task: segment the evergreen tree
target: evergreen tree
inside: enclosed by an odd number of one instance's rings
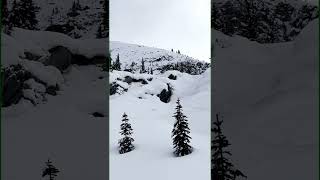
[[[153,69],[151,68],[150,74],[153,75]]]
[[[11,24],[9,20],[9,11],[7,6],[8,4],[7,5],[7,0],[2,0],[1,3],[1,21],[4,33],[8,34],[10,35],[12,28]]]
[[[60,171],[53,165],[52,164],[52,163],[49,158],[48,161],[46,163],[46,167],[43,171],[42,173],[42,177],[49,176],[49,180],[54,180],[54,179]]]
[[[112,60],[110,52],[109,52],[107,56],[107,58],[105,62],[105,63],[102,64],[102,71],[108,71],[112,72],[113,68],[112,70]]]
[[[118,143],[119,145],[119,153],[121,154],[129,152],[133,150],[134,149],[134,145],[131,143],[135,140],[130,136],[133,134],[133,130],[130,123],[128,121],[130,120],[126,117],[128,116],[124,113],[122,117],[123,117],[122,121],[120,134],[125,137],[121,138]]]
[[[131,71],[133,72],[135,68],[133,68],[137,65],[136,64],[135,62],[132,62],[130,66]]]
[[[104,38],[103,32],[103,28],[102,25],[99,25],[96,35],[96,38],[101,39],[99,38]]]
[[[180,50],[178,50],[177,53],[180,54]]]
[[[116,60],[113,65],[113,69],[116,70],[120,71],[121,69],[121,65],[119,55],[118,53]]]
[[[24,18],[20,12],[19,14],[19,5],[17,1],[15,0],[14,0],[12,4],[11,12],[9,17],[9,21],[10,21],[13,27],[21,27],[23,22],[23,18]]]
[[[176,103],[177,103],[176,110],[173,117],[175,117],[176,121],[174,124],[174,129],[173,127],[172,133],[174,149],[175,149],[174,154],[177,156],[183,156],[192,153],[192,147],[189,145],[191,137],[187,134],[190,134],[190,130],[188,126],[188,122],[187,118],[182,112],[182,107],[180,103],[180,99],[178,99]]]
[[[76,4],[75,5],[77,6],[75,6],[77,10],[81,10],[82,8],[82,7],[79,0],[77,0]]]
[[[145,67],[145,63],[144,65],[145,62],[143,58],[142,57],[141,64],[141,71],[139,72],[144,73],[146,72]]]
[[[214,122],[214,126],[212,130],[214,135],[214,137],[211,144],[212,153],[213,153],[212,159],[212,163],[213,167],[211,172],[212,174],[212,179],[221,180],[234,180],[238,177],[240,176],[242,177],[246,177],[242,172],[234,168],[234,166],[227,157],[232,155],[226,148],[231,145],[230,144],[226,137],[223,135],[221,127],[223,121],[219,120],[219,116],[220,115],[216,114],[216,121]]]
[[[13,26],[25,29],[32,30],[37,30],[38,22],[37,18],[36,16],[39,11],[39,7],[36,6],[32,0],[22,0],[18,3],[14,0],[11,13],[10,20]]]
[[[70,11],[66,14],[70,17],[75,17],[79,15],[78,8],[76,1],[73,1],[72,6],[69,10]]]
[[[55,24],[53,23],[55,14],[56,13],[54,7],[52,10],[51,16],[49,18],[49,24],[51,25]]]
[[[105,38],[109,36],[109,28],[108,30],[109,22],[109,16],[108,18],[109,14],[108,12],[109,8],[109,2],[108,0],[104,0],[103,3],[103,8],[102,19],[97,31],[98,31],[97,34],[97,38]]]

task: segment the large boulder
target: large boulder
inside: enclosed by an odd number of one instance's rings
[[[128,90],[128,89],[125,88],[120,85],[116,82],[112,82],[110,85],[110,95],[113,95],[119,93],[117,94],[122,94]]]
[[[167,89],[163,89],[160,93],[160,94],[157,95],[161,101],[165,103],[169,103],[172,95],[172,88],[168,82],[167,84]]]
[[[129,83],[127,84],[131,84],[133,82],[141,82],[143,84],[148,84],[148,82],[144,79],[136,79],[129,76],[126,76],[123,81],[124,82]]]
[[[103,64],[107,62],[107,60],[105,56],[95,56],[92,58],[87,58],[86,56],[78,54],[73,54],[72,57],[72,64],[83,65],[99,64]]]
[[[107,58],[104,56],[93,56],[95,57],[91,58],[91,62],[94,64],[105,64],[107,62]]]
[[[61,33],[66,34],[72,31],[73,29],[74,31],[74,27],[68,24],[63,24],[59,25],[51,25],[49,26],[44,30],[48,31]]]
[[[62,46],[58,46],[49,50],[49,51],[51,54],[49,58],[44,61],[44,64],[47,65],[51,65],[56,67],[57,68],[62,72],[65,70],[71,65],[72,61],[72,53],[66,48]]]

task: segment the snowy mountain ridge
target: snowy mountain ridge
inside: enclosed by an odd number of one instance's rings
[[[162,73],[168,70],[177,70],[181,72],[185,72],[191,74],[200,74],[204,72],[210,65],[209,63],[195,59],[186,55],[175,52],[157,48],[150,47],[139,45],[125,43],[114,41],[110,41],[110,51],[112,60],[115,61],[118,55],[120,60],[122,70],[133,72],[138,72],[141,70],[142,58],[144,62],[145,69],[151,71],[151,69],[157,73]],[[177,64],[181,64],[181,68],[176,66]]]

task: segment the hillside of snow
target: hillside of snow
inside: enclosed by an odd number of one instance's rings
[[[128,164],[133,163],[137,169],[132,168],[132,174],[137,178],[141,177],[142,169],[149,170],[145,177],[152,177],[160,168],[167,169],[170,176],[183,172],[174,172],[173,167],[183,165],[190,169],[189,173],[184,173],[186,178],[193,178],[209,179],[210,175],[210,135],[210,70],[207,64],[184,55],[155,48],[132,45],[123,43],[112,51],[112,57],[119,53],[121,64],[131,63],[135,60],[139,67],[142,58],[146,58],[146,66],[155,59],[159,64],[154,64],[155,73],[153,74],[113,70],[109,75],[109,84],[116,83],[116,92],[110,96],[110,111],[106,109],[108,101],[106,92],[108,77],[107,72],[102,70],[100,61],[96,61],[95,57],[103,57],[105,61],[107,54],[105,40],[101,39],[74,39],[60,33],[41,31],[33,31],[15,28],[10,36],[2,34],[2,57],[6,103],[2,110],[2,130],[3,156],[4,172],[2,176],[5,179],[39,179],[48,157],[52,160],[55,166],[61,170],[57,178],[62,179],[106,179],[108,131],[110,136],[110,154],[111,176],[116,179],[121,179],[119,171],[124,163]],[[173,149],[171,136],[174,120],[172,116],[174,112],[175,102],[179,96],[181,100],[184,112],[189,120],[192,138],[191,142],[194,150],[191,155],[180,158],[173,157],[172,153]],[[127,112],[134,128],[136,150],[121,157],[117,152],[119,121],[124,110]],[[190,61],[191,66],[200,67],[193,74],[167,69],[155,70],[171,63],[185,63]],[[170,86],[172,93],[169,98],[164,100],[158,95]],[[191,169],[202,168],[198,173],[192,173]],[[155,139],[148,138],[150,133],[156,133]],[[135,59],[128,57],[136,52]],[[167,179],[166,174],[158,177]],[[143,169],[135,164],[137,163],[143,165]],[[147,129],[150,123],[154,128]],[[81,160],[86,163],[74,163]],[[148,159],[149,163],[142,163]],[[110,121],[107,119],[110,113]],[[172,167],[168,168],[168,162]]]
[[[1,74],[4,79],[3,84],[1,115],[2,121],[2,160],[3,168],[2,179],[42,179],[41,174],[48,157],[60,171],[56,179],[107,179],[106,169],[108,168],[107,160],[108,152],[107,146],[108,138],[108,112],[106,108],[108,104],[106,90],[108,78],[107,72],[101,70],[101,62],[94,61],[96,56],[104,56],[105,64],[107,43],[101,39],[73,39],[63,34],[59,33],[40,31],[32,31],[14,28],[11,36],[1,33],[1,57],[2,65]]]
[[[98,27],[101,22],[101,15],[103,11],[103,0],[34,0],[35,5],[40,8],[39,12],[37,13],[38,27],[41,30],[45,30],[52,25],[60,25],[69,28],[71,27],[69,25],[73,26],[71,30],[67,34],[74,38],[88,39],[89,38],[95,38],[97,33]],[[73,17],[68,15],[71,10],[72,6],[74,2],[79,2],[81,6],[81,9],[77,11],[78,15]],[[9,6],[9,11],[12,5],[13,0],[8,0]]]
[[[200,61],[187,55],[182,54],[162,49],[151,47],[147,47],[142,45],[138,45],[125,43],[114,41],[110,41],[110,51],[112,60],[115,61],[118,55],[121,63],[121,68],[128,71],[137,72],[141,69],[141,63],[143,59],[144,61],[145,69],[152,69],[159,72],[155,73],[160,73],[164,72],[168,70],[179,70],[174,67],[177,64],[181,63],[186,67],[178,71],[186,72],[190,74],[201,74],[209,67],[209,63],[202,61]]]
[[[224,130],[231,143],[230,149],[233,154],[232,159],[236,166],[250,179],[268,180],[273,179],[289,179],[293,180],[308,179],[319,179],[317,171],[319,167],[317,162],[319,149],[318,124],[318,80],[319,67],[318,60],[319,37],[318,33],[319,22],[317,18],[309,24],[293,42],[272,44],[260,44],[238,36],[230,37],[216,31],[212,31],[215,35],[213,40],[215,48],[214,54],[213,79],[213,109],[212,114],[219,112],[224,116]]]
[[[210,179],[210,139],[210,68],[201,75],[192,75],[175,71],[168,71],[163,74],[156,75],[146,74],[133,74],[129,72],[117,71],[110,72],[110,83],[116,82],[127,91],[122,91],[110,96],[110,179],[118,180],[131,178],[134,179],[151,179],[155,180],[172,179],[184,179],[188,180],[199,179]],[[173,148],[171,134],[175,120],[172,116],[175,111],[176,101],[179,97],[183,107],[183,112],[188,118],[191,131],[191,144],[195,150],[192,154],[182,157],[175,157],[173,154]],[[121,137],[119,133],[122,114],[125,112],[128,116],[129,120],[133,128],[133,134],[135,149],[131,152],[124,154],[118,154],[118,141]],[[157,95],[164,89],[167,89],[167,84],[171,85],[173,93],[168,103],[162,102]],[[135,79],[144,79],[145,83],[137,82],[127,83],[126,77],[131,77]],[[171,74],[177,76],[176,80],[167,78]],[[122,173],[125,168],[127,173]]]
[[[212,2],[212,16],[211,21],[214,28],[222,32],[231,36],[235,35],[239,35],[260,43],[271,43],[286,42],[294,40],[308,23],[319,17],[319,10],[316,3],[310,3],[310,1],[298,0],[249,0],[251,1],[243,0],[229,0],[221,1],[220,0]],[[250,8],[250,11],[246,10]]]

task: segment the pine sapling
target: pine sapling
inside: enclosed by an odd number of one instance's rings
[[[54,180],[54,179],[60,171],[53,165],[52,164],[52,163],[49,158],[48,161],[46,163],[46,168],[44,168],[44,170],[42,172],[42,177],[49,176],[49,180]]]
[[[187,117],[183,114],[182,109],[182,107],[180,103],[180,99],[178,99],[176,103],[177,103],[176,110],[173,117],[177,120],[176,121],[174,124],[174,127],[172,131],[172,135],[174,148],[175,149],[174,154],[177,156],[184,156],[189,154],[192,153],[192,147],[188,144],[190,143],[190,139],[193,139],[188,135],[190,134],[190,130],[188,126],[188,122]]]
[[[212,179],[219,180],[234,180],[238,177],[246,177],[242,172],[234,168],[234,166],[230,161],[228,158],[232,155],[230,151],[226,150],[226,148],[231,145],[230,144],[226,137],[226,136],[223,135],[221,127],[223,121],[219,119],[219,115],[217,113],[216,116],[216,121],[214,122],[214,126],[212,130],[214,135],[214,137],[211,143],[212,157],[211,161],[213,166],[211,171],[212,175]]]
[[[126,153],[131,151],[135,148],[133,144],[132,144],[134,140],[131,136],[132,136],[133,132],[132,132],[133,130],[130,123],[127,121],[129,121],[128,117],[125,112],[122,117],[122,123],[120,127],[121,130],[120,133],[123,137],[123,138],[119,140],[118,145],[119,143],[119,153],[121,154]]]

